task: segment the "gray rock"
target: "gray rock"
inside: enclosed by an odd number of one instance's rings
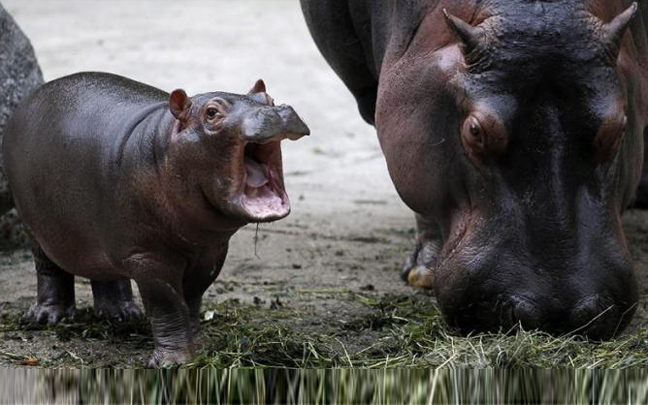
[[[27,246],[28,239],[25,227],[18,218],[14,208],[12,211],[11,197],[6,178],[3,171],[3,162],[1,150],[5,127],[12,112],[21,100],[43,83],[43,77],[30,42],[7,11],[0,4],[0,248]]]
[[[10,115],[22,99],[43,83],[43,77],[30,42],[7,11],[0,4],[0,148],[1,148],[5,128]],[[2,170],[3,164],[2,153],[0,153],[0,215],[5,214],[11,207],[11,200],[6,178]]]
[[[0,217],[0,250],[9,250],[22,247],[24,248],[30,246],[30,238],[29,233],[24,223],[19,218],[15,208],[10,210]]]

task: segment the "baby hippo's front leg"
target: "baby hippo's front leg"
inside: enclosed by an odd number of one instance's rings
[[[188,362],[193,354],[193,336],[188,307],[183,296],[182,283],[183,265],[178,263],[174,265],[170,262],[139,256],[140,257],[130,259],[131,267],[135,267],[132,274],[138,286],[146,310],[149,316],[155,343],[155,350],[148,367],[155,367],[176,365]]]

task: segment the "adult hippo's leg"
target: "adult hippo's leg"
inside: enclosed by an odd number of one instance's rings
[[[644,161],[641,178],[638,188],[636,192],[636,197],[633,206],[635,208],[644,209],[648,209],[648,128],[646,128],[643,135],[644,141]]]
[[[62,269],[49,259],[38,244],[34,240],[32,248],[37,276],[37,302],[31,307],[26,315],[26,319],[41,323],[56,323],[66,318],[70,318],[74,315],[75,307],[74,276]]]
[[[410,286],[421,288],[429,289],[433,288],[434,279],[432,269],[435,263],[443,242],[441,232],[438,226],[434,221],[428,220],[417,214],[416,216],[417,230],[415,245],[414,249],[410,255],[406,258],[401,275],[402,279],[407,282]]]
[[[360,23],[354,21],[354,17],[362,16],[366,5],[364,1],[346,3],[338,0],[319,0],[315,1],[301,0],[301,7],[309,29],[321,53],[349,89],[356,99],[361,116],[368,123],[374,125],[374,120],[378,83],[375,69],[371,69],[367,62],[373,60],[373,54],[370,45],[372,41],[368,21],[364,20]],[[360,32],[356,31],[355,26],[360,26],[366,29]]]
[[[100,281],[92,280],[91,283],[94,301],[94,309],[97,315],[114,319],[121,322],[129,322],[137,320],[142,316],[142,312],[138,306],[134,303],[132,289],[130,279],[126,278],[112,281]]]

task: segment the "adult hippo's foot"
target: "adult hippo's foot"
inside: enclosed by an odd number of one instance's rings
[[[34,242],[32,247],[37,275],[37,286],[38,290],[37,301],[29,310],[25,316],[25,320],[40,323],[57,323],[65,319],[69,319],[73,317],[75,310],[74,277],[72,274],[66,272],[59,267],[48,258],[37,243]]]
[[[435,264],[437,256],[442,246],[442,237],[438,225],[432,221],[428,221],[419,215],[416,215],[417,229],[416,243],[413,251],[406,259],[402,269],[401,276],[404,281],[409,285],[413,287],[428,289],[433,289],[434,279],[432,269]]]
[[[122,280],[108,281],[104,282],[95,280],[91,281],[94,300],[94,308],[95,312],[98,316],[113,319],[119,322],[130,322],[135,321],[141,318],[143,313],[139,307],[134,303],[130,279],[120,279]]]

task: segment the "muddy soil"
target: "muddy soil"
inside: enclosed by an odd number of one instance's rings
[[[339,340],[341,349],[356,353],[382,338],[379,328],[348,328],[348,324],[370,318],[372,310],[353,296],[373,297],[396,296],[430,301],[433,297],[405,286],[399,279],[400,266],[413,241],[413,216],[397,196],[389,177],[373,128],[363,123],[350,94],[324,61],[311,41],[296,0],[194,1],[31,1],[14,0],[2,2],[34,44],[46,81],[79,71],[106,71],[124,75],[169,91],[181,87],[191,94],[214,90],[245,92],[261,76],[275,100],[292,104],[312,129],[312,137],[284,145],[285,183],[293,204],[293,214],[278,223],[244,227],[232,240],[230,252],[220,277],[205,294],[205,310],[227,301],[265,309],[278,308],[292,315],[283,323],[312,335],[327,335]],[[0,253],[0,326],[6,325],[0,336],[0,364],[19,364],[32,357],[41,365],[141,366],[152,350],[152,339],[144,332],[142,340],[125,344],[99,336],[61,336],[60,330],[8,328],[29,307],[36,294],[35,273],[29,252],[19,250]],[[639,275],[645,279],[648,262],[648,214],[633,211],[626,216],[626,227]],[[92,307],[89,281],[77,278],[77,306],[82,310]],[[647,316],[642,304],[630,329],[645,326]],[[642,292],[648,284],[642,280]]]

